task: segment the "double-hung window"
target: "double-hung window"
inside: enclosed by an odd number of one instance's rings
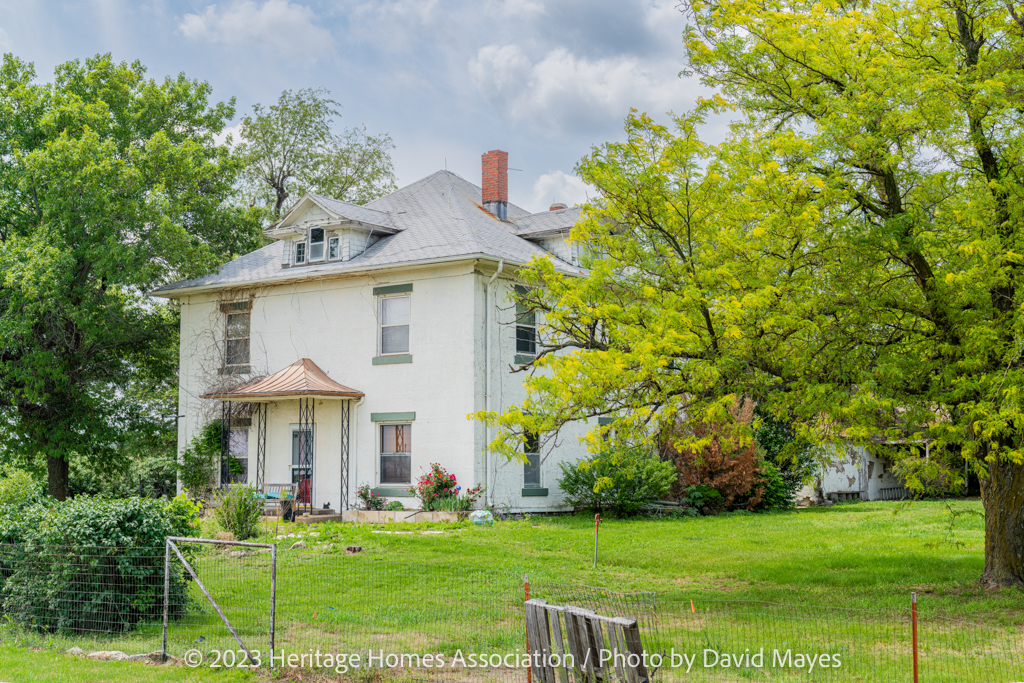
[[[524,488],[537,488],[541,487],[540,447],[539,436],[533,433],[526,434],[526,442],[524,448],[524,454],[526,457],[524,464],[524,475],[523,484]]]
[[[226,342],[225,355],[225,366],[244,366],[250,363],[250,325],[251,315],[247,304],[232,304],[227,306]],[[242,306],[246,306],[245,310],[240,310]]]
[[[411,436],[412,424],[385,424],[380,426],[380,485],[407,484],[412,484],[411,471]]]
[[[229,460],[228,465],[231,483],[247,484],[248,464],[248,446],[249,428],[231,428],[229,435]]]
[[[516,356],[535,356],[537,351],[537,342],[536,313],[520,302],[516,302]]]
[[[318,261],[324,259],[325,237],[325,232],[323,228],[311,228],[309,232],[309,261]]]
[[[381,356],[396,354],[409,354],[409,332],[411,297],[407,294],[399,296],[385,296],[380,298],[380,352]]]

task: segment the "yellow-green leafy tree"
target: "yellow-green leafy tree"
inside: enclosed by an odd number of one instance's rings
[[[1024,584],[1024,295],[1024,10],[999,1],[726,2],[691,2],[686,9],[688,68],[720,94],[669,129],[639,114],[628,118],[626,142],[603,145],[579,165],[580,176],[601,191],[573,235],[593,253],[587,277],[564,278],[540,260],[521,274],[532,287],[523,299],[541,313],[542,350],[532,367],[525,404],[486,418],[501,426],[495,448],[512,455],[526,432],[555,431],[569,421],[614,414],[617,438],[642,440],[680,415],[734,429],[738,439],[748,438],[747,428],[728,417],[737,396],[752,397],[817,441],[903,442],[899,456],[912,484],[937,475],[956,486],[965,460],[982,481],[986,525],[984,585]],[[735,123],[727,140],[711,147],[695,133],[707,111],[728,108]],[[928,440],[932,456],[925,464],[915,446]],[[590,440],[607,437],[608,427],[592,430]]]

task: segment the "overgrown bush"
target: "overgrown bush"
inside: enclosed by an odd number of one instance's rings
[[[2,590],[2,610],[4,615],[20,625],[46,630],[113,632],[129,629],[140,622],[158,620],[162,615],[164,584],[164,548],[166,536],[188,536],[196,529],[199,508],[182,496],[169,500],[137,498],[113,499],[80,496],[64,502],[30,506],[26,511],[33,521],[23,531],[11,575]],[[187,582],[180,571],[171,575],[170,590],[175,617],[183,613],[188,601]]]
[[[712,515],[718,513],[724,505],[724,500],[721,494],[713,487],[706,485],[691,485],[685,489],[679,500],[686,510],[692,510],[694,514]]]
[[[387,504],[384,509],[388,511],[404,511],[405,509],[404,505],[399,501],[395,500],[388,503]]]
[[[767,460],[759,462],[758,469],[762,482],[763,494],[756,508],[758,510],[782,509],[791,508],[795,505],[794,497],[796,489],[786,482],[780,469]]]
[[[797,438],[790,425],[756,407],[753,412],[757,419],[755,423],[753,433],[758,446],[757,454],[762,464],[759,469],[764,480],[766,488],[764,496],[757,509],[788,508],[794,507],[796,494],[805,480],[813,474],[815,466],[812,444]]]
[[[215,420],[206,424],[193,438],[179,459],[178,475],[184,488],[197,500],[204,500],[209,496],[216,481],[217,465],[221,450],[221,421]]]
[[[619,451],[581,460],[576,463],[560,463],[562,475],[558,484],[565,494],[567,503],[577,509],[585,509],[600,512],[613,512],[620,515],[635,515],[643,506],[659,499],[668,493],[677,476],[671,463],[664,462],[652,451],[641,448],[629,448]]]
[[[25,506],[33,503],[43,497],[43,489],[42,482],[26,471],[14,469],[9,471],[0,471],[0,510]]]
[[[741,508],[755,510],[766,492],[756,456],[755,444],[740,445],[723,433],[708,424],[699,423],[689,425],[678,424],[664,439],[662,451],[674,464],[678,472],[678,480],[673,488],[675,496],[681,499],[689,487],[696,485],[708,486],[718,491],[722,498],[719,510],[729,510]],[[676,447],[688,439],[702,443],[702,447]]]
[[[236,540],[243,541],[258,535],[259,525],[263,513],[264,499],[252,484],[231,486],[215,495],[212,504],[215,518],[222,527],[233,534]]]

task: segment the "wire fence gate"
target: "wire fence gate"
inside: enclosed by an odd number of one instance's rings
[[[202,613],[204,607],[212,608],[234,640],[245,654],[245,661],[252,665],[257,665],[257,659],[253,657],[251,648],[246,645],[239,632],[209,590],[178,544],[202,544],[222,548],[240,548],[232,551],[235,558],[246,557],[254,551],[258,554],[269,555],[269,609],[268,630],[269,652],[274,650],[275,638],[277,545],[183,537],[167,537],[165,548],[163,621],[162,642],[162,661],[168,660],[168,634],[172,611],[177,622],[185,620],[192,613]],[[172,577],[180,581],[180,569],[184,568],[206,600],[206,604],[201,601],[198,609],[190,610],[187,598],[172,603],[171,594]],[[253,628],[252,614],[241,613],[235,618],[242,617],[240,625],[245,636],[258,636],[259,627]],[[181,563],[179,567],[174,562]]]
[[[62,649],[119,650],[128,654],[165,652],[190,664],[322,669],[345,675],[373,666],[404,677],[455,682],[546,683],[550,672],[561,682],[562,674],[553,667],[533,675],[531,653],[557,650],[557,639],[527,629],[525,603],[529,599],[602,617],[602,639],[587,646],[609,654],[647,654],[643,670],[649,681],[913,681],[916,651],[918,683],[1007,683],[1024,680],[1024,636],[1018,615],[1002,615],[985,622],[960,619],[919,606],[914,648],[914,609],[860,609],[710,598],[692,590],[626,591],[559,581],[542,567],[532,569],[528,580],[514,567],[473,568],[450,560],[411,564],[398,557],[374,556],[314,542],[308,548],[281,550],[272,545],[175,538],[158,548],[0,545],[0,641]],[[611,658],[606,667],[611,679],[630,681],[633,674]],[[586,627],[576,623],[577,653],[584,650]],[[560,624],[567,653],[572,651],[564,615]],[[587,670],[564,670],[580,682]]]

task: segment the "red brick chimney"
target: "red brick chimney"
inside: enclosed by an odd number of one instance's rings
[[[484,208],[501,220],[507,220],[508,188],[508,152],[493,150],[482,155],[482,201]]]

